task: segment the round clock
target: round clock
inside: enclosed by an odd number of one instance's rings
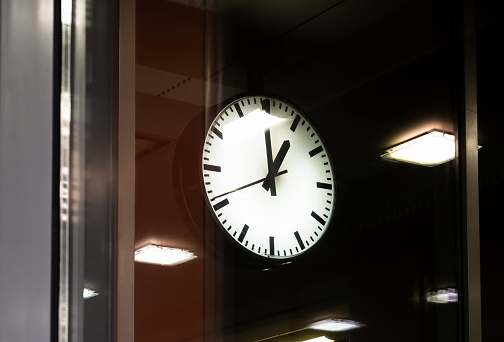
[[[266,258],[283,260],[293,258],[309,250],[320,240],[330,223],[335,200],[335,180],[330,158],[319,134],[313,125],[301,111],[291,104],[277,98],[266,96],[245,96],[227,105],[215,118],[207,131],[202,157],[203,182],[209,205],[223,229],[236,243],[254,254]]]

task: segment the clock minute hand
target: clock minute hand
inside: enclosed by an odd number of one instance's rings
[[[276,157],[271,166],[262,186],[264,189],[269,190],[270,188],[271,181],[275,178],[278,171],[290,147],[290,143],[288,140],[284,140]]]
[[[266,152],[267,156],[268,176],[271,171],[273,162],[272,152],[271,141],[271,137],[270,130],[268,127],[265,131],[265,136]],[[274,178],[273,178],[270,184],[269,189],[271,192],[271,196],[276,196],[276,189],[275,182]]]
[[[237,191],[244,189],[257,184],[266,180],[268,178],[266,177],[264,178],[263,178],[245,185],[219,195],[214,197],[210,199],[210,201],[214,201],[216,199],[224,196]],[[274,176],[276,177],[284,174],[289,172],[286,170],[284,170],[279,172]]]

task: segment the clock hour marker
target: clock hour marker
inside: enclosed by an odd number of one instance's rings
[[[322,146],[319,146],[309,152],[310,157],[312,157],[323,151],[323,150]]]
[[[290,128],[291,131],[294,132],[295,132],[296,129],[298,125],[301,118],[299,115],[296,115],[296,116]]]
[[[327,183],[317,182],[316,185],[317,183],[317,188],[326,189],[331,190],[332,188],[332,184]]]
[[[225,199],[220,202],[214,205],[213,206],[214,210],[216,211],[220,209],[229,204],[229,200],[227,199]]]
[[[244,116],[243,112],[241,108],[238,103],[234,103],[236,104],[234,106],[240,118]]]
[[[320,224],[325,225],[326,221],[318,215],[313,211],[311,212],[311,216],[317,220]]]
[[[244,239],[246,234],[247,234],[247,232],[249,228],[250,227],[246,224],[245,223],[244,227],[243,227],[238,239],[239,242],[243,242]]]
[[[269,239],[270,251],[270,255],[274,255],[275,254],[274,243],[274,237],[270,236]]]
[[[204,170],[217,172],[221,172],[221,167],[219,166],[217,166],[209,164],[204,164],[203,167],[204,165]]]
[[[294,233],[294,234],[299,245],[302,251],[303,250],[305,249],[305,246],[300,236],[298,231],[297,231],[295,232]],[[297,246],[296,249],[297,251]]]
[[[222,132],[214,126],[212,129],[212,132],[222,140],[223,138]]]
[[[261,101],[262,109],[264,111],[268,113],[269,115],[270,113],[270,101],[269,99],[265,99]]]

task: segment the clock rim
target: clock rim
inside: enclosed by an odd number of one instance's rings
[[[325,140],[317,126],[313,122],[309,115],[298,106],[286,98],[270,92],[244,92],[228,98],[215,106],[212,112],[212,119],[209,124],[205,124],[205,130],[202,148],[200,150],[200,183],[205,199],[205,210],[211,213],[214,225],[218,225],[220,233],[224,233],[226,239],[231,241],[231,245],[237,249],[245,252],[245,254],[270,265],[280,265],[293,262],[304,256],[311,254],[314,250],[314,246],[317,245],[326,238],[328,229],[335,215],[337,196],[337,179],[331,152],[328,148]],[[322,233],[313,246],[310,247],[305,251],[292,256],[280,258],[274,258],[264,255],[259,254],[245,247],[230,235],[221,223],[212,207],[211,203],[204,184],[203,169],[203,159],[204,147],[209,131],[216,119],[224,110],[234,103],[249,97],[263,97],[280,101],[287,104],[301,114],[311,125],[317,134],[320,141],[327,153],[327,157],[329,161],[332,171],[334,188],[333,201],[331,209],[331,214],[326,224],[326,228]]]

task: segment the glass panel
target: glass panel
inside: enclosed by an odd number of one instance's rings
[[[462,338],[457,294],[460,289],[459,206],[456,149],[459,102],[459,53],[455,41],[457,9],[448,1],[295,1],[287,2],[227,1],[203,2],[147,0],[136,2],[136,244],[138,248],[151,244],[192,251],[197,257],[173,266],[137,262],[135,268],[135,341],[303,341],[323,336],[334,341],[456,341]],[[391,159],[400,145],[426,133],[448,148],[449,158],[425,165]],[[339,331],[321,331],[310,324],[329,318],[354,329]],[[423,138],[429,158],[444,148]],[[275,125],[260,120],[274,114]]]
[[[480,149],[479,154],[480,219],[481,239],[481,284],[483,341],[501,341],[504,337],[504,333],[497,323],[503,316],[501,308],[504,303],[498,292],[504,285],[499,273],[503,266],[502,248],[498,245],[504,237],[500,222],[500,210],[503,206],[504,184],[504,164],[501,157],[504,146],[503,136],[499,132],[503,124],[501,99],[504,88],[500,81],[504,75],[502,64],[503,54],[501,50],[497,48],[497,43],[504,32],[504,7],[502,3],[487,1],[477,2],[477,14],[478,33],[477,37],[478,95],[478,129]]]

